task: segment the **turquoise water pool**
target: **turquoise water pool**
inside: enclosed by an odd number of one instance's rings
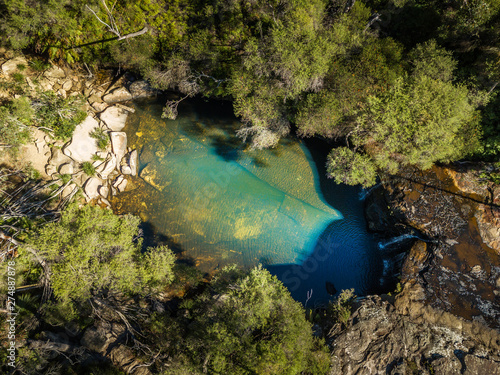
[[[310,145],[293,138],[283,140],[275,149],[262,151],[250,150],[234,136],[235,129],[240,126],[229,103],[194,101],[184,103],[180,106],[178,120],[161,120],[161,100],[154,102],[135,103],[136,113],[130,116],[126,130],[130,145],[138,149],[141,177],[131,183],[133,189],[118,196],[112,203],[116,211],[139,214],[156,233],[167,239],[172,246],[204,271],[210,271],[228,264],[236,264],[248,267],[261,263],[281,279],[297,299],[304,300],[308,291],[313,290],[312,303],[318,303],[330,298],[326,286],[327,282],[337,290],[354,287],[359,295],[369,292],[379,284],[382,262],[379,258],[376,242],[366,231],[359,189],[337,185],[323,177],[321,158],[327,153],[321,144]]]

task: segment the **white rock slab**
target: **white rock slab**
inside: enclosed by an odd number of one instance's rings
[[[9,75],[18,71],[18,65],[24,65],[26,68],[28,65],[27,61],[23,56],[19,56],[9,60],[2,64],[2,70],[5,75]]]
[[[109,132],[110,136],[112,149],[116,157],[117,163],[120,163],[121,160],[125,154],[127,150],[127,136],[125,132]]]
[[[128,115],[128,112],[116,106],[112,106],[105,109],[99,116],[100,118],[106,125],[111,131],[115,131],[120,132],[125,126]]]
[[[127,165],[122,165],[121,168],[121,173],[124,175],[130,175],[131,173],[131,168]]]
[[[98,150],[96,140],[89,135],[94,129],[98,127],[98,123],[92,116],[88,116],[82,123],[77,126],[74,133],[70,144],[64,148],[63,153],[79,163],[86,161],[90,161],[92,157]]]
[[[104,198],[107,198],[109,194],[109,187],[107,186],[100,186],[98,190],[99,194]]]

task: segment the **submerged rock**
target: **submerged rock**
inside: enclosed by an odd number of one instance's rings
[[[171,181],[167,180],[164,175],[157,170],[159,166],[155,163],[148,163],[145,168],[141,171],[140,176],[143,180],[156,189],[162,192],[167,186],[171,184]]]

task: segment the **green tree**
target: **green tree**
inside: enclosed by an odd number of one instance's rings
[[[377,167],[387,170],[392,173],[396,171],[398,165],[415,165],[424,169],[430,168],[436,162],[450,162],[465,156],[477,147],[480,133],[478,129],[479,115],[471,99],[471,95],[466,87],[434,79],[422,75],[414,80],[398,80],[392,88],[384,95],[369,97],[366,109],[358,116],[356,134],[353,138],[356,144],[364,147],[373,158]]]
[[[176,367],[176,373],[182,373],[181,368],[190,373],[207,372],[213,374],[323,374],[328,371],[329,357],[323,345],[312,336],[311,324],[306,321],[304,311],[301,305],[292,299],[287,289],[273,276],[267,271],[258,266],[246,274],[234,269],[224,269],[211,284],[209,290],[191,302],[184,302],[184,307],[188,309],[190,319],[188,323],[184,341],[179,348],[182,355],[176,359],[184,362],[183,366]]]
[[[88,206],[82,208],[72,205],[63,212],[60,221],[43,226],[30,236],[20,251],[26,255],[35,254],[36,256],[32,261],[41,262],[50,273],[50,283],[58,303],[70,310],[78,310],[78,306],[96,296],[102,297],[109,293],[148,295],[158,292],[173,280],[172,269],[175,257],[167,247],[151,248],[141,255],[141,241],[137,239],[140,219],[131,215],[119,216],[115,215],[109,210]]]
[[[369,156],[357,153],[346,147],[339,147],[333,149],[329,154],[327,160],[327,173],[328,177],[333,178],[337,184],[343,183],[350,185],[355,185],[359,184],[365,187],[374,185],[376,181],[376,168],[372,160]]]

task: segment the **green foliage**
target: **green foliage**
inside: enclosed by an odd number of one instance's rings
[[[500,163],[495,163],[485,170],[480,173],[480,179],[486,182],[492,182],[493,184],[500,185]]]
[[[27,143],[30,139],[30,133],[29,126],[33,117],[33,111],[30,105],[29,99],[25,97],[21,97],[12,101],[4,106],[0,106],[0,145],[12,146],[15,151],[21,145]]]
[[[365,187],[374,185],[376,181],[376,168],[372,160],[369,156],[354,152],[348,148],[344,147],[340,147],[332,150],[328,156],[327,163],[327,176],[334,179],[336,183],[342,183],[350,185],[355,185],[360,184]]]
[[[52,268],[51,283],[57,302],[53,308],[55,310],[66,309],[64,314],[71,318],[78,309],[80,304],[95,296],[100,296],[109,293],[120,293],[146,295],[160,291],[173,279],[172,269],[175,257],[171,251],[165,247],[147,250],[143,255],[140,250],[141,241],[134,242],[137,237],[140,219],[131,215],[119,216],[115,215],[109,210],[86,206],[80,209],[74,205],[64,211],[60,221],[56,223],[50,223],[40,228],[30,235],[25,246],[34,250]],[[31,254],[22,248],[23,257]]]
[[[176,357],[177,366],[176,373],[199,373],[206,372],[214,374],[298,374],[302,373],[325,374],[329,367],[329,357],[324,346],[313,338],[310,324],[306,321],[302,306],[292,299],[286,288],[273,276],[267,271],[259,267],[252,270],[246,275],[234,268],[226,269],[213,281],[209,290],[198,297],[190,304],[184,304],[184,308],[189,308],[189,315],[192,319],[187,328],[182,345],[178,348],[183,352]]]
[[[80,97],[72,97],[64,98],[51,91],[41,93],[42,94],[32,103],[36,110],[36,120],[39,125],[54,130],[51,134],[54,138],[65,140],[70,139],[76,126],[86,118],[87,114],[82,108],[84,100]]]
[[[398,80],[385,95],[369,96],[366,108],[357,119],[358,127],[354,142],[358,145],[364,145],[369,151],[377,167],[395,173],[400,165],[415,165],[424,169],[430,168],[436,162],[448,162],[456,160],[472,152],[477,147],[480,135],[478,129],[479,115],[471,102],[470,95],[466,87],[422,76],[413,80]]]
[[[453,73],[458,63],[453,58],[451,52],[439,47],[433,39],[422,44],[418,44],[409,54],[409,57],[412,68],[412,75],[416,77],[426,76],[435,80],[440,80],[446,82],[451,81],[453,77]]]
[[[81,167],[85,174],[91,177],[95,176],[96,172],[96,170],[92,163],[87,161],[81,164]]]
[[[48,63],[40,59],[34,59],[30,61],[31,70],[32,69],[37,72],[42,72],[50,68],[51,67],[50,63]]]
[[[354,293],[354,289],[350,289],[346,290],[343,290],[338,297],[335,302],[330,303],[328,307],[328,312],[332,318],[334,322],[338,322],[344,326],[346,326],[351,316],[352,312],[352,306],[356,296]]]
[[[96,140],[97,147],[101,150],[105,150],[109,143],[109,138],[107,132],[102,129],[103,128],[97,127],[92,131],[89,135]]]

